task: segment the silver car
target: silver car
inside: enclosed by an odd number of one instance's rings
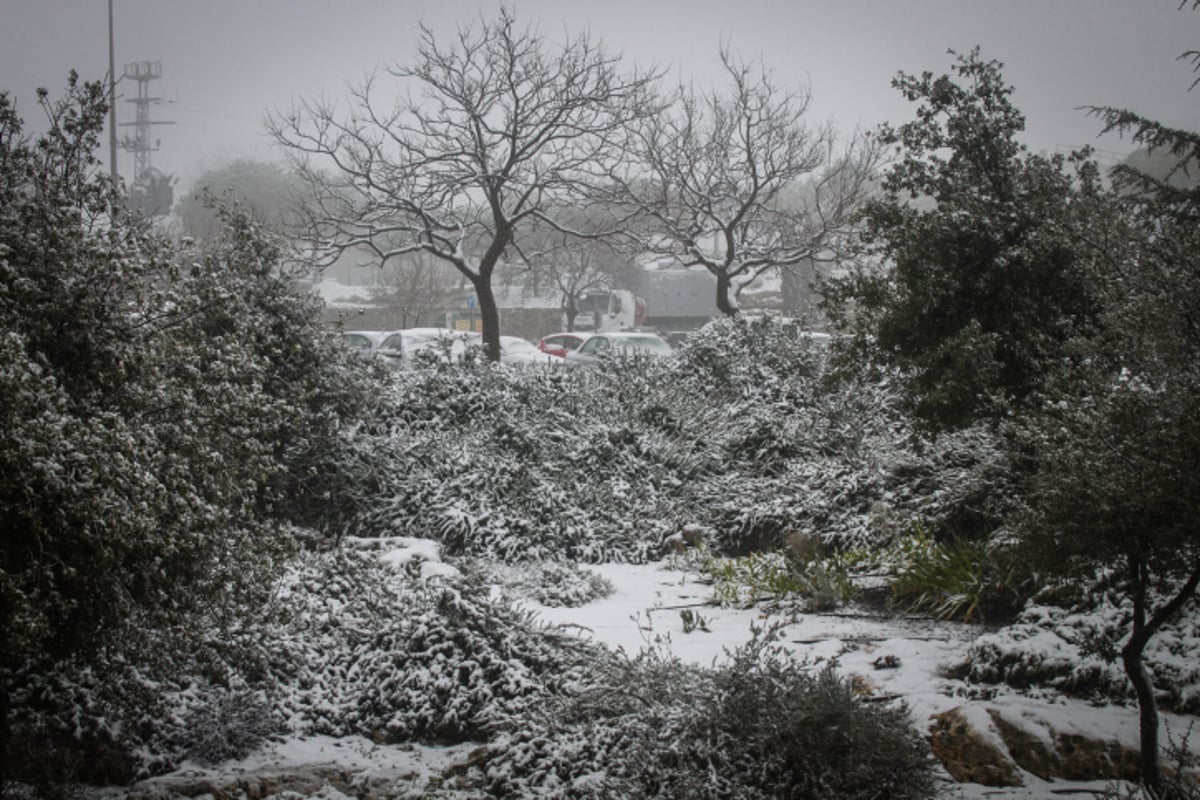
[[[353,331],[342,331],[341,336],[343,341],[355,354],[364,359],[373,357],[382,342],[387,336],[389,332],[381,331],[351,330]]]
[[[673,352],[671,346],[657,334],[644,332],[623,331],[592,334],[576,349],[567,353],[565,362],[568,367],[590,366],[608,358],[640,354],[652,357],[670,356]]]
[[[381,342],[374,353],[395,369],[410,369],[415,365],[414,358],[418,352],[428,351],[432,358],[439,358],[444,351],[451,360],[460,360],[467,343],[467,334],[444,328],[410,328],[393,332]]]

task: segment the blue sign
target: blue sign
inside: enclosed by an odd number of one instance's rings
[[[469,310],[473,311],[476,306],[476,296],[473,294],[471,294],[466,297],[466,305]]]

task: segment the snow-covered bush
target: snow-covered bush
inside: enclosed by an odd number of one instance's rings
[[[708,531],[713,549],[740,554],[779,547],[791,533],[810,532],[844,548],[870,543],[876,535],[865,523],[869,509],[885,497],[885,480],[891,465],[900,459],[907,448],[905,427],[892,406],[892,396],[885,382],[837,378],[827,370],[827,345],[823,340],[806,337],[784,322],[765,318],[754,320],[722,320],[709,325],[689,339],[681,350],[672,380],[688,389],[687,396],[701,399],[713,410],[696,436],[717,451],[719,468],[690,481],[677,508],[681,525],[695,524]]]
[[[815,534],[840,548],[882,545],[919,520],[932,531],[985,530],[1006,495],[1000,451],[982,430],[948,437],[915,454],[886,382],[827,374],[823,346],[774,320],[715,322],[692,336],[675,359],[630,361],[597,370],[495,370],[486,365],[439,364],[400,375],[387,405],[373,420],[354,429],[338,452],[351,476],[333,480],[333,506],[349,511],[337,534],[434,536],[452,553],[504,560],[642,560],[659,555],[666,541],[683,530],[701,530],[712,550],[739,555],[780,546],[793,533]]]
[[[554,607],[578,607],[609,595],[615,590],[611,582],[593,572],[570,563],[549,562],[539,565],[537,584],[532,587],[532,597],[544,605]]]
[[[243,758],[270,737],[281,732],[279,722],[261,691],[241,690],[221,693],[191,711],[185,719],[184,728],[187,734],[186,757],[202,764],[215,764],[227,760]]]
[[[1133,701],[1132,689],[1119,658],[1120,647],[1128,632],[1131,612],[1111,578],[1103,575],[1085,588],[1076,586],[1055,602],[1054,591],[1064,589],[1060,586],[1044,590],[1019,616],[1012,625],[976,638],[964,662],[953,671],[971,682],[985,685],[1002,683],[1019,688],[1040,687],[1094,700]],[[1154,679],[1161,706],[1181,713],[1200,714],[1200,665],[1194,656],[1200,647],[1200,611],[1194,603],[1187,606],[1152,639],[1146,649],[1145,662]]]
[[[35,769],[47,759],[12,757],[52,741],[58,762],[103,763],[104,731],[92,736],[87,719],[116,729],[118,749],[139,738],[139,716],[174,680],[170,670],[190,664],[189,653],[255,613],[292,544],[285,524],[314,513],[312,476],[337,448],[339,432],[370,404],[372,381],[321,326],[315,299],[296,293],[280,271],[278,250],[245,215],[229,213],[225,238],[204,251],[168,241],[130,211],[93,156],[105,122],[104,87],[71,79],[61,103],[38,93],[49,124],[36,141],[26,136],[9,96],[0,93],[0,642],[0,708],[13,715],[13,725],[0,720],[0,763]],[[94,684],[88,668],[101,663],[154,675],[145,692],[108,692],[104,711],[28,693],[39,675],[67,686]],[[163,648],[167,630],[174,651],[153,665],[153,644]],[[79,733],[55,740],[60,729]]]
[[[488,746],[459,781],[462,786],[491,796],[664,798],[857,797],[919,798],[932,792],[932,763],[925,743],[910,725],[905,710],[864,704],[845,683],[829,670],[813,670],[774,649],[767,633],[735,652],[727,666],[704,670],[648,650],[633,660],[616,657],[597,662],[594,674],[572,694],[559,697]]]
[[[550,696],[576,684],[600,649],[573,636],[536,623],[531,614],[494,595],[481,572],[454,568],[438,560],[433,543],[410,540],[348,540],[341,544],[300,553],[273,587],[273,599],[258,624],[203,641],[168,631],[158,642],[158,652],[107,652],[11,677],[13,754],[54,757],[42,774],[21,773],[22,780],[62,784],[68,780],[117,785],[178,767],[186,758],[205,763],[243,756],[264,740],[285,732],[369,736],[380,741],[443,743],[486,739],[513,725]]]
[[[492,565],[488,569],[490,575],[501,578],[503,591],[517,598],[530,598],[547,607],[578,607],[609,595],[615,590],[610,580],[572,562],[531,562],[512,566]]]
[[[655,554],[658,532],[641,524],[641,518],[655,520],[664,485],[677,485],[676,467],[670,464],[672,443],[650,423],[639,420],[635,407],[621,409],[595,376],[564,375],[542,370],[498,370],[485,366],[445,365],[400,376],[386,429],[367,433],[374,448],[370,482],[379,487],[376,503],[355,519],[351,530],[357,534],[435,536],[451,554],[477,556],[507,561],[568,559],[582,561],[643,560]],[[611,380],[614,393],[632,394],[631,388],[643,385],[633,372]]]
[[[483,739],[573,680],[592,647],[536,624],[530,614],[494,597],[480,574],[422,577],[417,561],[394,567],[376,551],[342,547],[325,553],[304,555],[285,579],[277,597],[276,630],[271,646],[282,708],[297,730],[337,735],[362,734],[380,740],[444,743]]]
[[[285,730],[285,719],[273,709],[275,683],[264,668],[262,631],[227,631],[222,635],[212,623],[200,625],[206,632],[159,630],[155,641],[92,652],[85,657],[33,663],[6,676],[11,708],[8,718],[10,765],[21,768],[9,772],[10,779],[43,786],[51,794],[76,781],[98,785],[120,785],[177,767],[185,757],[211,762],[244,755],[262,741]]]

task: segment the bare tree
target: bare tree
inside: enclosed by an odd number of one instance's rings
[[[425,252],[456,268],[473,285],[481,317],[485,350],[493,361],[499,358],[499,318],[491,281],[497,265],[535,220],[555,224],[552,215],[578,198],[584,185],[625,153],[624,133],[650,111],[655,73],[623,72],[618,59],[584,34],[554,44],[533,27],[518,28],[513,13],[503,7],[496,19],[458,27],[456,35],[445,43],[423,24],[415,64],[384,69],[405,90],[396,101],[382,101],[377,71],[353,89],[348,113],[328,101],[306,101],[287,114],[274,114],[268,125],[312,190],[307,226],[313,247],[330,258],[350,248],[365,248],[381,262],[410,253]]]
[[[423,318],[427,321],[442,309],[461,302],[463,278],[446,269],[431,255],[422,252],[408,254],[389,261],[376,275],[371,290],[371,296],[376,301],[399,309],[402,327],[421,325]]]
[[[717,307],[726,315],[736,315],[740,290],[768,271],[832,258],[878,163],[880,150],[866,137],[856,136],[838,153],[836,137],[830,125],[811,127],[805,122],[811,95],[806,91],[785,92],[766,69],[738,60],[723,46],[721,59],[730,87],[699,92],[689,85],[678,88],[671,111],[645,119],[638,138],[639,165],[613,177],[616,192],[641,218],[641,246],[647,251],[674,256],[687,266],[703,266],[717,278]]]
[[[523,242],[522,252],[529,269],[529,281],[535,285],[551,284],[559,294],[566,330],[574,330],[575,320],[579,313],[579,300],[591,289],[610,288],[621,280],[620,276],[633,268],[635,254],[622,247],[623,239],[603,234],[608,231],[622,230],[621,221],[599,208],[567,209],[556,217],[556,225],[543,224],[534,228]]]

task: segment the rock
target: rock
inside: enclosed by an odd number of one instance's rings
[[[877,670],[892,669],[898,669],[901,663],[899,657],[892,654],[877,657],[872,663],[873,667]]]
[[[809,531],[791,531],[784,538],[784,548],[800,562],[807,563],[824,557],[828,553],[828,549],[824,542],[819,535]]]
[[[956,781],[974,783],[997,787],[1013,787],[1023,785],[1012,759],[974,728],[960,706],[933,717],[930,732],[930,745],[933,752]]]
[[[851,674],[848,678],[848,683],[851,690],[856,696],[863,697],[867,697],[877,693],[879,687],[863,675],[856,674]]]
[[[1114,741],[1088,738],[1078,734],[1068,734],[1052,730],[1044,731],[1045,736],[1040,736],[1027,728],[1005,717],[996,709],[989,709],[988,712],[1012,759],[1020,768],[1045,780],[1063,779],[1072,780],[1127,780],[1136,782],[1140,776],[1139,753]]]
[[[988,707],[986,719],[977,715],[976,722],[988,727],[987,731],[978,730],[962,706],[932,717],[930,732],[931,749],[955,780],[999,787],[1022,786],[1021,770],[1044,780],[1095,781],[1123,780],[1137,782],[1140,776],[1139,753],[1118,742],[1055,730],[1044,720],[1028,716],[1015,718],[996,707]]]
[[[389,796],[387,783],[356,780],[355,776],[341,769],[319,766],[274,773],[268,773],[246,776],[226,784],[212,780],[165,777],[141,782],[126,795],[127,800],[265,800],[290,793],[302,797],[308,797],[328,788],[352,796]]]

